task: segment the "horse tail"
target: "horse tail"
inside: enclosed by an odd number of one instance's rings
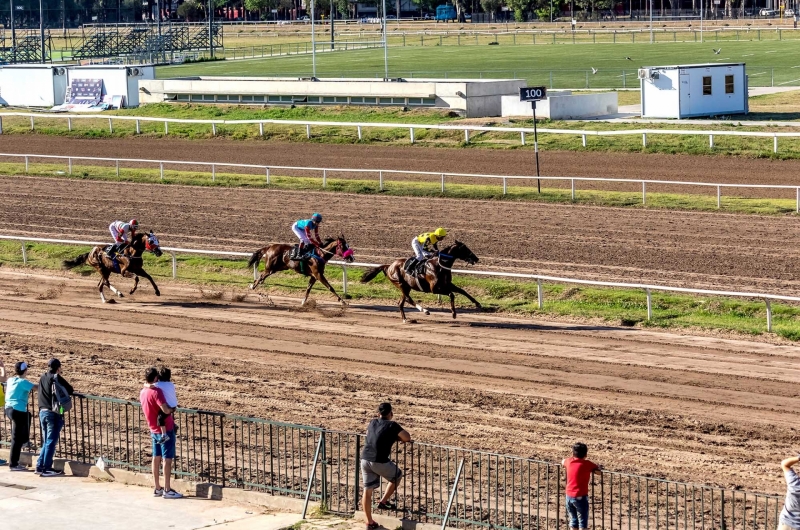
[[[260,261],[263,256],[265,252],[265,248],[262,248],[253,253],[248,263],[248,267],[251,267],[255,265]]]
[[[62,263],[62,267],[65,269],[71,269],[83,264],[86,263],[90,253],[86,253],[81,255],[74,259],[70,260],[64,260]]]
[[[386,275],[386,270],[389,265],[381,265],[367,271],[361,278],[361,283],[367,283],[374,279],[379,274],[382,272]]]

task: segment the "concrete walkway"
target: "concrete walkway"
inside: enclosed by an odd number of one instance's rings
[[[34,528],[57,528],[91,530],[149,530],[164,529],[187,530],[206,528],[237,530],[277,530],[291,526],[300,520],[300,514],[282,513],[265,513],[256,506],[190,497],[177,500],[168,500],[154,497],[150,488],[126,485],[73,476],[53,478],[41,478],[30,472],[12,472],[6,467],[0,467],[0,508],[4,529],[27,530]]]

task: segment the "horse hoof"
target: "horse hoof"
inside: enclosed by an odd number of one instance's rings
[[[249,284],[249,289],[254,290],[254,284],[250,283],[252,284]]]
[[[429,310],[425,310],[424,313],[424,315],[429,316],[430,314]]]
[[[155,291],[155,295],[160,297],[161,295],[160,291],[156,290],[158,291]]]
[[[124,297],[123,293],[119,292],[118,294],[117,292],[117,296],[120,298],[124,298]]]

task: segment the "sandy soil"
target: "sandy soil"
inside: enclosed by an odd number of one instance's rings
[[[479,269],[502,269],[618,281],[643,282],[749,291],[800,294],[800,218],[675,211],[620,209],[522,202],[472,201],[281,191],[236,188],[226,189],[56,180],[42,178],[0,177],[0,233],[52,237],[108,239],[107,226],[112,219],[137,217],[145,228],[154,229],[164,246],[223,249],[250,252],[270,241],[292,241],[290,226],[299,217],[318,210],[325,215],[323,234],[344,232],[361,262],[382,262],[409,254],[412,236],[440,225],[448,228],[480,257]]]
[[[455,323],[441,310],[410,325],[400,324],[392,307],[339,308],[319,301],[315,310],[299,311],[297,299],[279,299],[273,308],[251,295],[241,302],[205,300],[197,289],[163,281],[161,299],[149,287],[115,305],[102,305],[90,286],[94,280],[67,275],[38,276],[7,269],[0,271],[0,354],[7,365],[24,358],[37,374],[52,355],[63,359],[66,377],[82,392],[135,399],[144,367],[158,362],[171,365],[183,405],[312,424],[353,431],[362,429],[378,401],[393,400],[399,421],[420,440],[557,460],[577,438],[589,441],[593,457],[611,469],[769,492],[781,492],[780,457],[797,452],[796,411],[800,405],[799,347],[617,328],[558,324],[468,313]]]

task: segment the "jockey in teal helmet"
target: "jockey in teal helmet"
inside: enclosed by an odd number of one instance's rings
[[[310,219],[299,220],[294,223],[291,228],[300,241],[297,257],[302,256],[306,245],[310,245],[317,247],[322,245],[318,230],[319,225],[322,221],[322,216],[318,213],[314,213]]]

